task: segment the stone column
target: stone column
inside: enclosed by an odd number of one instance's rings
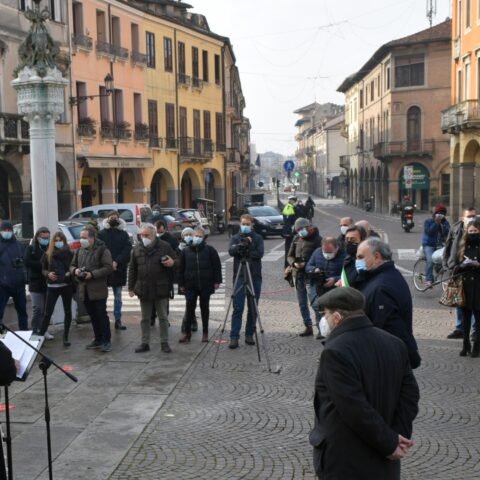
[[[460,164],[456,163],[451,165],[450,190],[450,197],[451,215],[453,221],[457,221],[460,216],[460,211],[461,207],[460,202],[459,179],[459,165]]]
[[[465,208],[474,205],[475,198],[474,193],[474,175],[475,163],[461,163],[459,167],[459,188],[460,196],[459,213]]]
[[[34,230],[46,225],[52,233],[58,230],[58,212],[55,137],[55,122],[57,118],[64,110],[64,87],[68,83],[56,67],[48,69],[46,76],[40,77],[34,68],[24,67],[19,73],[17,78],[12,81],[12,85],[17,92],[17,102],[19,111],[29,123],[30,143],[30,155],[32,186],[32,198]]]

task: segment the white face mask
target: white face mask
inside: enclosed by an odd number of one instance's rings
[[[469,225],[471,223],[476,219],[474,218],[464,217],[463,220],[465,226]]]
[[[340,226],[340,230],[342,235],[345,235],[349,227],[347,226],[342,226],[344,225]]]
[[[84,238],[80,238],[80,243],[81,247],[86,248],[88,248],[90,244],[89,240]]]
[[[331,260],[335,257],[335,253],[330,253],[322,252],[325,259],[327,260]]]
[[[152,240],[150,238],[142,237],[142,241],[145,247],[148,247],[152,242]]]
[[[332,331],[332,329],[329,324],[325,316],[324,315],[321,319],[319,324],[320,332],[323,337],[327,337]]]

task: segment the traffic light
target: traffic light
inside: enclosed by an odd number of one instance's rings
[[[298,178],[301,174],[299,173],[301,172],[297,171],[294,173],[294,176]]]

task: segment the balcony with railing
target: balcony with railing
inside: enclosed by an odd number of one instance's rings
[[[90,36],[82,34],[73,34],[72,37],[72,42],[74,46],[75,47],[81,50],[90,51],[92,50],[93,46],[93,40]]]
[[[132,51],[131,54],[131,60],[133,64],[146,67],[147,63],[147,55],[143,53],[136,51]]]
[[[178,80],[178,84],[187,88],[190,86],[191,82],[191,77],[183,73],[179,73],[177,77]]]
[[[239,165],[241,161],[241,156],[239,150],[235,148],[227,148],[226,154],[227,163],[232,164]]]
[[[191,81],[192,83],[192,88],[200,90],[203,88],[204,81],[197,77],[192,77]]]
[[[173,137],[168,137],[166,138],[165,139],[165,148],[168,150],[174,150],[178,149],[178,146],[177,139]]]
[[[213,143],[211,139],[206,139],[187,137],[179,137],[179,145],[181,162],[199,162],[203,163],[209,161],[213,156]]]
[[[388,160],[394,157],[416,156],[421,157],[432,157],[435,151],[435,140],[431,139],[420,139],[422,140],[404,141],[399,141],[381,142],[374,145],[373,151],[374,157],[383,160]]]
[[[163,148],[163,139],[155,136],[150,136],[149,138],[148,136],[149,148],[154,148],[159,149]]]
[[[471,100],[467,100],[457,104],[443,111],[442,114],[441,125],[443,133],[457,133],[461,131],[472,129],[480,129],[480,102],[477,98]]]
[[[104,140],[121,141],[129,141],[132,137],[132,131],[128,122],[121,122],[115,125],[111,122],[102,122],[100,130],[100,135]]]
[[[112,47],[112,53],[115,59],[118,59],[122,61],[127,61],[129,57],[129,50],[126,48],[114,44],[110,46]]]
[[[29,145],[29,126],[28,122],[24,121],[22,116],[17,114],[4,113],[0,113],[0,150],[3,151],[6,145],[16,145],[20,146],[25,145],[25,146]]]
[[[96,41],[96,51],[98,55],[103,56],[101,55],[110,56],[114,56],[114,45],[107,42],[100,41]]]

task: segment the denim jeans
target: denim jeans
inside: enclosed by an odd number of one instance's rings
[[[316,285],[312,284],[307,284],[307,289],[309,304],[311,305],[315,315],[315,322],[317,327],[318,327],[322,316],[318,306],[314,301],[317,297],[318,296],[316,288]]]
[[[460,308],[456,308],[456,321],[455,330],[457,330],[463,333],[464,331],[464,309]],[[477,333],[478,328],[476,322],[475,317],[472,313],[471,322],[471,328],[473,333]]]
[[[44,292],[30,292],[30,294],[32,305],[32,314],[31,327],[34,332],[37,333],[39,332],[41,327],[44,315],[45,309],[46,291]]]
[[[116,320],[120,320],[121,318],[121,311],[123,303],[122,300],[122,288],[124,287],[118,286],[112,286],[112,288],[114,296],[114,319]]]
[[[28,330],[28,318],[26,306],[27,303],[26,298],[25,285],[20,285],[22,286],[12,287],[0,286],[0,326],[3,322],[3,316],[8,301],[10,297],[13,299],[15,308],[17,313],[18,325],[19,330]]]
[[[234,339],[238,339],[240,335],[240,331],[242,326],[242,318],[245,305],[245,299],[246,297],[243,286],[243,277],[240,275],[238,284],[234,293],[233,304],[232,324],[230,337]],[[251,301],[248,305],[247,321],[245,329],[245,336],[253,336],[256,325],[256,316],[255,307]],[[252,279],[255,297],[258,305],[258,303],[261,291],[262,279],[261,277],[253,277]]]
[[[432,256],[436,249],[435,247],[424,245],[423,248],[425,254],[426,260],[426,271],[425,273],[427,282],[433,282],[433,263]]]
[[[307,293],[307,284],[308,280],[303,276],[298,276],[295,281],[296,292],[300,310],[301,315],[305,326],[312,326],[312,322],[309,308],[309,304],[310,300],[309,295],[310,292]]]

